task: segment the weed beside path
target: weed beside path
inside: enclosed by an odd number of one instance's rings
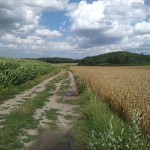
[[[79,77],[77,77],[77,81],[80,94],[81,98],[80,99],[80,112],[81,116],[76,126],[77,128],[77,141],[78,145],[85,145],[87,149],[94,150],[112,150],[110,149],[117,150],[149,150],[150,148],[150,140],[149,136],[146,136],[142,134],[140,127],[140,114],[136,113],[134,115],[132,119],[133,119],[131,124],[127,124],[111,111],[109,107],[101,101],[99,97],[94,93],[91,90],[87,85],[85,81]]]

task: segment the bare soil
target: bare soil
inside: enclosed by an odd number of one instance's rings
[[[4,103],[0,105],[0,115],[7,115],[9,114],[20,105],[26,101],[26,99],[31,98],[35,98],[33,97],[37,96],[38,93],[44,91],[45,89],[46,84],[47,84],[52,80],[56,78],[62,74],[62,72],[50,78],[45,80],[41,83],[32,88],[21,93],[17,95],[16,96],[15,98],[5,101]]]
[[[75,119],[78,115],[76,111],[75,113],[75,109],[79,106],[66,103],[65,104],[66,99],[68,101],[73,101],[78,100],[78,94],[75,80],[72,73],[70,71],[68,79],[70,80],[70,88],[66,91],[64,92],[63,99],[63,103],[58,102],[58,101],[62,96],[59,91],[62,81],[56,84],[56,90],[54,91],[54,95],[51,97],[50,97],[48,102],[46,102],[44,107],[40,109],[37,109],[34,115],[34,118],[38,120],[39,120],[39,126],[45,129],[45,131],[42,136],[41,136],[28,147],[27,146],[26,150],[73,150],[74,148],[73,144],[75,133],[74,129],[72,128],[75,121]],[[44,112],[49,110],[51,109],[58,109],[58,118],[57,123],[58,129],[52,130],[50,131],[48,127],[48,123],[52,120],[48,120],[44,114]],[[74,119],[66,119],[68,118],[64,117],[68,115],[73,117]],[[68,96],[64,94],[68,92],[68,91],[72,93],[74,93]]]
[[[53,93],[43,107],[39,109],[36,109],[34,114],[33,116],[36,121],[38,121],[38,127],[44,131],[42,135],[40,137],[38,129],[22,129],[22,132],[26,134],[18,136],[18,140],[24,144],[25,150],[71,150],[75,149],[74,147],[74,143],[75,131],[73,127],[75,121],[78,116],[77,110],[78,106],[74,102],[78,100],[79,98],[76,83],[73,74],[69,71],[67,79],[60,80],[59,82],[55,84],[56,88],[52,93]],[[12,111],[16,109],[25,102],[25,101],[38,95],[38,93],[43,91],[46,89],[46,85],[51,81],[64,73],[62,72],[46,80],[34,87],[19,94],[14,98],[6,101],[2,104],[0,106],[0,128],[3,128],[2,122],[5,121],[5,116],[9,115]],[[56,129],[51,129],[50,124],[53,121],[46,117],[46,112],[52,110],[54,110],[52,109],[58,110],[57,113]],[[68,89],[62,92],[60,88],[65,82],[65,80],[66,80],[66,84],[69,79],[70,83],[70,84]],[[30,142],[25,141],[28,137],[29,136],[39,136],[39,137],[36,141]],[[63,98],[63,99],[62,103],[60,100]],[[82,147],[81,150],[83,150],[83,148]],[[79,147],[78,150],[80,150],[80,149]]]
[[[5,127],[1,124],[4,120],[5,122],[5,116],[10,114],[12,111],[16,109],[21,105],[28,99],[35,98],[33,97],[37,96],[38,93],[44,91],[46,87],[46,86],[49,82],[53,80],[59,76],[63,74],[63,72],[62,72],[58,74],[45,80],[39,84],[30,89],[27,90],[17,95],[16,96],[15,98],[11,99],[10,99],[6,101],[2,104],[0,106],[0,128],[1,128]]]

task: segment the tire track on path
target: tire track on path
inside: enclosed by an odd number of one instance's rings
[[[46,85],[51,81],[58,77],[59,76],[63,74],[63,71],[58,74],[45,80],[39,84],[30,89],[29,89],[25,91],[20,94],[16,95],[16,97],[12,99],[10,99],[6,101],[2,104],[0,106],[0,128],[4,127],[2,126],[4,125],[1,125],[4,120],[5,122],[5,116],[10,114],[12,111],[16,109],[26,101],[26,99],[31,99],[37,96],[38,93],[44,91],[46,89]]]
[[[72,73],[70,72],[68,72],[68,78],[66,79],[70,80],[70,85],[68,89],[64,91],[63,95],[61,95],[60,94],[60,88],[62,84],[63,81],[56,83],[56,89],[53,96],[49,98],[49,101],[45,103],[44,107],[36,110],[34,115],[32,116],[37,120],[39,120],[39,122],[38,126],[44,129],[45,131],[45,133],[36,141],[32,143],[23,143],[27,146],[27,150],[52,150],[56,149],[63,150],[72,150],[72,137],[73,139],[72,131],[73,133],[72,127],[74,123],[76,117],[78,117],[77,111],[76,113],[75,110],[79,106],[70,103],[73,103],[70,101],[74,101],[77,100],[78,96],[77,97],[78,94],[75,80]],[[57,124],[58,129],[57,129],[50,131],[49,130],[50,126],[47,125],[52,121],[45,116],[46,111],[54,110],[53,109],[59,110],[58,111],[58,115],[56,124]],[[64,142],[63,144],[57,143],[57,141],[65,140],[65,144]],[[57,101],[63,97],[64,101],[62,103]],[[66,95],[67,92],[73,93],[73,95]],[[71,119],[67,119],[66,116],[70,116],[73,118]],[[30,133],[36,133],[36,129],[34,132],[34,130]],[[65,101],[69,101],[69,103],[67,102]]]

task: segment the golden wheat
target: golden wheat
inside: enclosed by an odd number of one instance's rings
[[[137,111],[141,113],[142,121],[141,120],[142,128],[147,131],[150,132],[150,67],[83,67],[73,66],[72,69],[74,73],[87,81],[87,83],[91,89],[95,92],[106,102],[122,116],[126,118],[124,119],[130,120],[134,111]]]

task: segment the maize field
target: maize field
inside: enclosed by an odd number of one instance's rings
[[[41,62],[30,60],[18,59],[0,58],[0,87],[3,88],[7,87],[11,85],[19,85],[35,78],[38,76],[46,74],[52,71],[55,67],[43,62]]]
[[[93,92],[94,92],[105,102],[122,117],[128,121],[130,121],[134,111],[139,112],[141,115],[141,125],[143,130],[149,133],[150,133],[150,67],[82,67],[74,66],[71,68],[75,75],[82,77],[80,78],[84,80],[85,80],[87,85],[91,88]]]

